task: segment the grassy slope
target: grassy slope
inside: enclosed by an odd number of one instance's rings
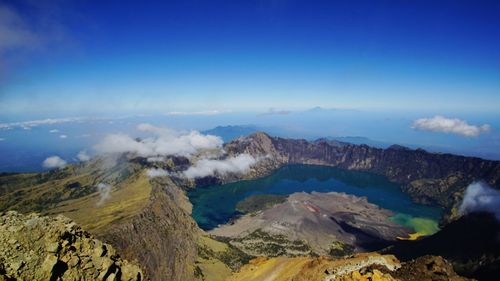
[[[65,201],[60,204],[55,208],[51,210],[51,213],[63,214],[75,220],[86,229],[92,232],[98,232],[100,228],[106,227],[112,223],[121,221],[131,217],[147,206],[151,191],[151,186],[147,177],[142,172],[131,176],[124,181],[113,187],[108,199],[104,201],[104,203],[99,205],[100,198],[99,194],[95,193],[76,199]]]

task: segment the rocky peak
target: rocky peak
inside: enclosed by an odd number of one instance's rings
[[[124,281],[141,280],[143,275],[139,267],[121,258],[111,246],[96,239],[90,234],[79,227],[71,220],[61,215],[54,217],[46,217],[35,214],[23,215],[12,211],[0,215],[0,280],[126,280]]]

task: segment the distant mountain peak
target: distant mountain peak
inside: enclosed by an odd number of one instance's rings
[[[395,150],[409,151],[413,150],[412,149],[405,146],[400,145],[396,144],[394,144],[390,146],[389,145],[388,149]]]

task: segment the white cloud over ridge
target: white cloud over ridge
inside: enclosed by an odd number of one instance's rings
[[[59,168],[64,167],[67,163],[67,162],[58,156],[52,156],[47,158],[43,161],[42,166],[45,168]]]
[[[137,140],[125,134],[111,134],[106,136],[101,142],[93,147],[99,153],[107,154],[120,153],[133,153],[139,156],[146,157],[152,157],[172,155],[179,156],[183,156],[187,157],[199,151],[199,150],[220,148],[223,143],[222,139],[216,136],[210,135],[203,135],[197,131],[181,132],[165,128],[156,127],[149,124],[141,124],[136,127],[141,131],[150,133],[155,136],[141,140]]]
[[[447,118],[443,116],[438,115],[431,118],[421,118],[414,121],[412,127],[413,129],[436,132],[451,133],[468,137],[475,137],[481,134],[490,130],[490,125],[486,124],[478,126],[479,125],[472,125],[468,124],[465,120],[461,120],[456,118]]]
[[[469,185],[466,190],[464,197],[459,209],[459,214],[464,214],[481,211],[493,213],[499,221],[500,219],[500,190],[494,189],[485,183],[483,182],[476,182]]]
[[[153,168],[146,170],[146,175],[150,178],[161,177],[170,175],[169,174],[169,172],[163,169],[157,168]]]
[[[249,170],[250,167],[258,161],[252,156],[248,154],[241,154],[235,157],[230,157],[226,159],[220,160],[204,159],[200,160],[183,172],[184,176],[191,179],[204,177],[212,175],[216,173],[221,175],[229,173],[243,173]]]
[[[81,151],[77,154],[77,159],[82,162],[84,162],[89,161],[91,157],[88,155],[86,151],[83,150]]]

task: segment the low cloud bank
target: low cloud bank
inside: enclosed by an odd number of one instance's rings
[[[91,157],[88,155],[86,151],[80,151],[77,155],[77,159],[82,162],[84,162],[89,161]]]
[[[487,184],[483,182],[476,182],[469,185],[466,190],[463,200],[459,209],[460,214],[466,214],[474,212],[489,212],[494,214],[499,221],[500,219],[500,190],[494,189]]]
[[[75,122],[80,122],[88,120],[94,120],[90,118],[77,117],[73,117],[75,118],[50,118],[44,119],[34,120],[19,122],[4,123],[0,123],[0,129],[8,129],[19,128],[28,129],[42,125],[50,125]],[[55,129],[48,131],[51,133],[56,133],[60,131],[56,129]]]
[[[139,124],[136,129],[153,134],[153,137],[142,140],[138,140],[124,134],[112,134],[108,135],[98,144],[93,147],[99,153],[107,154],[118,153],[133,153],[139,156],[146,157],[154,157],[171,155],[188,157],[200,150],[205,149],[209,149],[220,148],[223,143],[222,139],[216,136],[210,135],[203,135],[197,131],[181,132],[165,128],[156,127],[149,124]]]
[[[206,111],[198,111],[190,112],[174,111],[166,113],[166,115],[171,116],[181,116],[198,115],[207,115],[205,116],[217,115],[225,112],[217,110],[208,110]]]
[[[248,154],[240,154],[240,155],[222,160],[218,160],[204,159],[200,160],[195,164],[183,172],[184,176],[191,179],[196,178],[205,177],[217,173],[222,175],[229,173],[243,173],[249,170],[250,167],[258,161],[252,156]]]
[[[278,110],[274,108],[270,108],[267,112],[265,112],[258,114],[258,116],[262,116],[277,115],[287,115],[291,113],[291,111],[287,110]]]
[[[42,166],[45,168],[59,168],[64,167],[67,163],[67,162],[58,156],[52,156],[47,158],[43,161]]]
[[[421,118],[414,121],[412,127],[413,129],[436,132],[451,133],[468,137],[475,137],[481,134],[490,130],[490,125],[486,124],[482,125],[469,125],[465,120],[461,120],[456,118],[448,118],[438,115],[431,118]]]
[[[157,168],[153,168],[146,170],[146,175],[150,178],[161,177],[170,175],[169,174],[169,172],[163,169]]]
[[[98,202],[97,203],[98,206],[102,205],[108,198],[109,200],[111,190],[111,186],[109,184],[103,183],[99,183],[97,186],[97,188],[100,198]]]

